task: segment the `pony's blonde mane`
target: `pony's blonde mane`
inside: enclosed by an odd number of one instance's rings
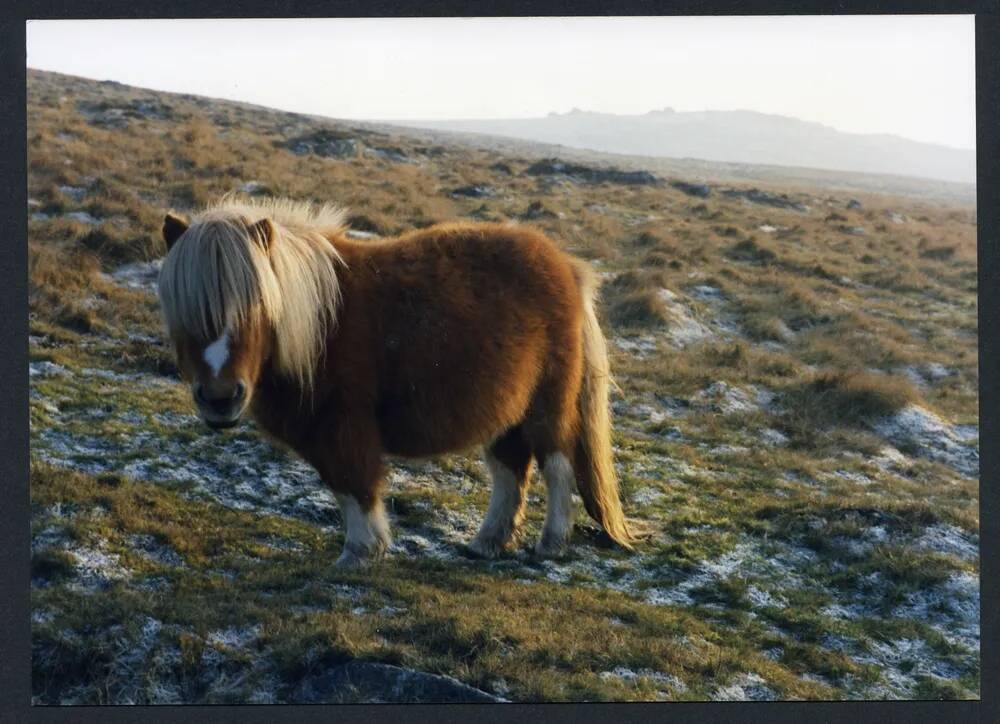
[[[318,362],[324,351],[328,333],[336,321],[341,299],[336,267],[344,262],[327,237],[343,232],[345,211],[337,207],[282,199],[256,199],[228,196],[195,216],[165,258],[159,276],[159,295],[165,322],[172,335],[182,331],[209,343],[225,331],[262,318],[273,327],[275,338],[274,357],[278,371],[296,380],[304,390],[311,389]],[[266,250],[262,239],[252,237],[251,225],[266,218],[272,221],[273,236]]]

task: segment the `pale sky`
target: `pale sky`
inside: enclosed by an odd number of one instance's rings
[[[970,16],[848,16],[438,19],[138,20],[29,21],[27,27],[27,66],[155,89],[245,101],[284,110],[353,119],[447,119],[536,117],[573,108],[614,113],[640,113],[670,105],[677,111],[749,109],[823,123],[843,131],[896,134],[907,138],[965,148],[975,148],[974,18]]]

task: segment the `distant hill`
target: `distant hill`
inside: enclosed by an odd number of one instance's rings
[[[899,175],[972,183],[976,181],[975,151],[913,141],[892,135],[846,133],[818,123],[777,115],[744,110],[680,112],[667,108],[639,115],[621,115],[573,110],[564,114],[552,113],[543,118],[433,121],[429,120],[392,121],[393,125],[497,135],[599,151],[635,155],[698,159],[731,163],[779,165],[845,171]]]

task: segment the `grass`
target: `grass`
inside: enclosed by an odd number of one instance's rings
[[[763,682],[764,695],[780,698],[978,697],[978,589],[967,588],[978,572],[978,481],[913,448],[886,463],[887,442],[869,424],[915,403],[958,425],[978,420],[975,209],[913,187],[907,196],[830,188],[822,177],[727,179],[724,183],[765,189],[810,205],[811,213],[755,205],[717,192],[696,201],[674,187],[577,184],[525,173],[533,153],[476,147],[235,104],[162,94],[33,71],[29,73],[29,298],[31,346],[33,689],[37,703],[293,701],[303,680],[355,659],[448,675],[515,701],[710,699]],[[208,436],[194,419],[149,289],[124,287],[111,276],[124,264],[153,261],[164,251],[157,232],[167,208],[184,213],[249,183],[260,192],[344,203],[353,228],[383,236],[453,218],[528,221],[592,264],[605,280],[600,307],[616,377],[614,443],[627,513],[654,533],[634,556],[600,547],[582,518],[568,559],[543,564],[528,553],[545,517],[541,485],[530,489],[525,538],[509,557],[490,563],[461,555],[488,505],[488,474],[476,459],[454,454],[426,464],[392,461],[387,504],[400,547],[372,572],[350,573],[333,568],[343,540],[338,512],[311,473],[249,428]],[[320,144],[353,139],[356,152],[332,158],[292,151],[302,138]],[[474,183],[498,190],[483,198],[453,197],[450,191]],[[677,337],[692,319],[709,331],[705,336]],[[891,653],[915,640],[920,662]],[[841,232],[837,226],[866,228],[864,236]]]
[[[788,408],[798,411],[796,423],[811,429],[822,428],[834,425],[859,425],[893,414],[908,405],[921,402],[920,395],[911,382],[904,377],[863,372],[846,373],[842,372],[823,372],[815,375],[799,385],[785,391],[785,403]]]

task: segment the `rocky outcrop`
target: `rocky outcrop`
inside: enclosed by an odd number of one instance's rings
[[[657,177],[646,171],[626,171],[615,168],[601,168],[563,162],[557,159],[544,159],[533,164],[526,169],[526,173],[535,176],[559,176],[576,183],[587,183],[591,184],[610,183],[625,185],[657,185],[661,182]]]

